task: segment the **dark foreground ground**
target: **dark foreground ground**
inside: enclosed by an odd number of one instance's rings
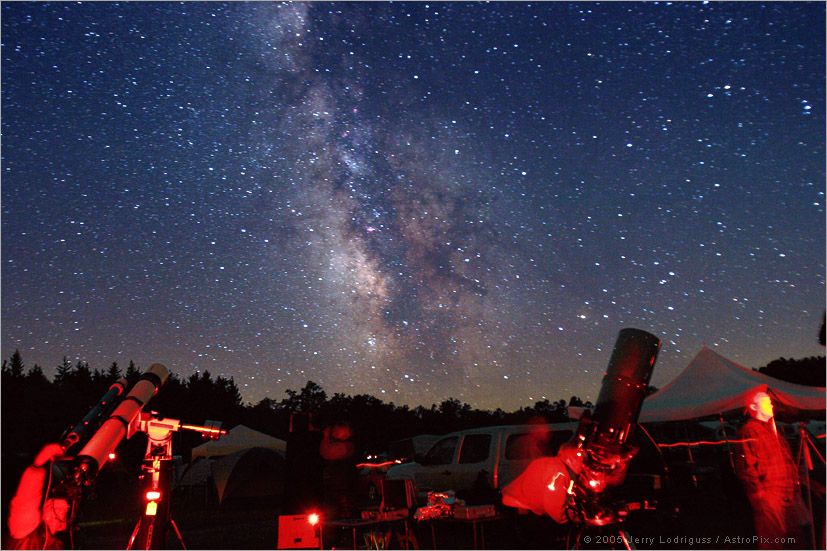
[[[755,549],[748,512],[738,504],[712,496],[713,491],[700,488],[668,500],[655,509],[631,514],[623,525],[599,531],[591,529],[581,532],[569,525],[557,525],[548,518],[531,515],[519,515],[511,509],[504,510],[503,518],[485,523],[483,532],[477,531],[477,547],[491,549],[557,549],[574,548],[578,534],[581,548],[592,549],[622,548],[617,539],[620,527],[625,529],[637,549]],[[279,505],[251,507],[237,506],[221,508],[190,504],[175,504],[173,515],[187,549],[276,549],[278,540],[278,518],[281,512]],[[79,549],[125,549],[137,519],[137,511],[127,506],[118,511],[112,506],[102,509],[93,507],[86,513],[75,542]],[[475,549],[473,526],[467,523],[432,521],[418,523],[410,521],[420,549]],[[352,532],[348,529],[336,529],[327,527],[323,536],[324,548],[352,548]],[[389,542],[383,544],[381,531],[372,548],[404,548],[404,544],[392,534]],[[370,531],[360,529],[357,533],[357,547],[365,549],[370,537]],[[169,549],[183,548],[172,530],[167,543]]]
[[[682,475],[674,469],[673,483],[655,492],[647,491],[625,497],[630,504],[644,499],[656,503],[655,508],[630,513],[624,524],[600,531],[592,529],[582,531],[571,525],[557,525],[547,517],[520,515],[513,509],[501,507],[502,518],[484,524],[484,533],[477,532],[477,547],[490,549],[564,549],[569,548],[600,549],[622,548],[617,539],[620,527],[626,530],[636,549],[756,549],[750,509],[732,477]],[[187,549],[276,549],[278,545],[278,519],[282,512],[280,501],[258,502],[231,502],[220,506],[210,497],[176,494],[173,500],[172,515]],[[83,500],[75,543],[76,549],[125,549],[138,519],[142,503],[134,479],[119,480],[101,475],[95,499]],[[440,521],[417,522],[410,520],[419,549],[475,549],[473,525]],[[352,531],[327,527],[324,532],[324,548],[353,548]],[[817,548],[824,549],[824,496],[815,505]],[[392,536],[386,544],[378,537],[373,547],[397,549],[405,546]],[[174,531],[170,530],[167,549],[183,549]],[[365,549],[368,531],[358,531],[357,547]],[[4,484],[3,491],[13,493],[16,484]],[[3,517],[4,537],[7,533],[5,522],[8,511],[4,506]],[[17,479],[19,475],[7,477],[4,471],[4,482]],[[824,481],[823,469],[817,479]]]

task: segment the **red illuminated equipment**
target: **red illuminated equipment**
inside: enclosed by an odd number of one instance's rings
[[[168,526],[172,526],[179,541],[183,544],[183,540],[175,522],[170,515],[170,504],[172,484],[172,433],[183,429],[199,432],[204,438],[217,439],[227,431],[220,429],[220,423],[208,421],[206,426],[184,425],[178,420],[161,418],[154,412],[142,412],[136,422],[136,429],[147,434],[147,445],[141,477],[145,502],[141,516],[132,534],[127,549],[166,549]]]
[[[60,463],[59,470],[66,475],[56,480],[56,484],[50,491],[50,496],[65,499],[71,504],[67,522],[69,532],[73,529],[79,506],[82,498],[83,488],[92,486],[97,473],[106,462],[115,457],[115,449],[125,437],[130,437],[134,431],[134,423],[141,410],[167,380],[169,373],[166,367],[160,364],[153,364],[144,372],[128,394],[122,397],[128,382],[120,378],[90,410],[80,423],[65,433],[60,444],[65,453],[86,439],[81,450],[73,459],[67,456]]]
[[[287,515],[279,516],[278,521],[278,536],[277,549],[322,549],[321,528],[321,519],[319,513],[311,512],[312,513],[301,515]]]
[[[216,439],[227,431],[220,429],[220,423],[208,421],[206,426],[186,425],[175,419],[165,419],[152,412],[143,412],[144,407],[169,378],[169,371],[164,365],[155,363],[145,371],[126,396],[121,396],[128,384],[122,379],[116,382],[82,420],[63,437],[61,446],[65,451],[81,443],[88,436],[79,453],[68,463],[69,473],[50,493],[72,501],[71,514],[68,523],[71,531],[83,487],[92,486],[96,476],[106,462],[115,458],[115,450],[124,438],[131,438],[137,431],[147,434],[147,445],[142,472],[142,515],[129,541],[128,548],[165,549],[168,525],[173,525],[180,541],[181,537],[169,514],[172,476],[172,433],[181,430],[197,431],[205,438]]]
[[[627,443],[633,433],[661,343],[656,337],[642,330],[627,328],[620,331],[614,348],[593,415],[584,412],[573,440],[561,447],[557,457],[537,459],[516,479],[503,489],[503,505],[532,510],[535,514],[548,516],[559,523],[574,522],[581,526],[599,527],[621,522],[624,511],[617,511],[610,504],[607,489],[622,484],[632,458],[638,450]]]
[[[636,426],[643,400],[646,394],[661,343],[659,339],[650,333],[634,328],[620,330],[601,388],[593,415],[586,414],[581,420],[575,439],[576,446],[584,452],[583,466],[574,484],[575,507],[574,511],[579,521],[589,524],[599,526],[620,521],[618,512],[602,505],[600,496],[606,489],[623,484],[631,460],[639,450],[627,444]]]

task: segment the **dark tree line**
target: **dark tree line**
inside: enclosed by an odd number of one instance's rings
[[[310,380],[301,390],[287,390],[285,398],[279,401],[267,397],[256,404],[243,404],[240,392],[232,378],[214,377],[207,370],[182,379],[173,374],[144,410],[192,424],[202,424],[208,420],[221,421],[225,429],[241,424],[286,440],[292,413],[310,413],[315,426],[320,427],[339,421],[346,421],[351,425],[362,450],[386,450],[390,442],[419,434],[439,434],[478,426],[524,423],[537,418],[552,422],[567,422],[567,406],[592,406],[573,395],[568,402],[562,399],[555,402],[544,400],[512,412],[480,410],[452,398],[430,406],[399,406],[365,394],[353,396],[337,393],[330,396],[316,383]],[[140,376],[142,370],[131,362],[124,370],[114,361],[105,371],[93,369],[85,362],[70,363],[65,357],[51,381],[37,364],[27,369],[18,350],[7,360],[3,361],[0,406],[2,412],[3,456],[30,456],[46,442],[58,440],[64,431],[78,422],[118,378],[126,377],[130,389]],[[182,431],[174,436],[174,452],[188,458],[191,448],[203,442],[196,433]],[[141,445],[134,445],[135,454],[143,454]]]
[[[808,386],[827,387],[827,362],[824,356],[817,356],[800,359],[787,359],[782,357],[771,362],[767,365],[753,370],[768,376],[792,383]],[[825,328],[827,321],[827,312],[823,314],[822,324],[818,333],[818,343],[822,346],[826,345]]]
[[[347,421],[352,427],[362,451],[385,451],[391,442],[419,434],[439,434],[480,426],[524,423],[538,418],[548,422],[566,422],[568,406],[592,407],[577,396],[556,401],[543,400],[511,412],[477,409],[452,398],[433,405],[412,407],[384,402],[376,397],[364,394],[353,396],[337,393],[330,396],[316,383],[310,380],[301,390],[286,390],[286,397],[279,401],[267,397],[255,404],[243,404],[239,390],[232,378],[214,377],[207,371],[180,378],[174,373],[145,409],[189,424],[202,424],[208,420],[221,421],[224,428],[232,428],[239,423],[286,440],[292,413],[310,413],[315,425],[320,428],[338,421]],[[50,381],[40,366],[26,367],[18,350],[7,360],[3,361],[0,406],[3,435],[2,446],[4,461],[11,456],[29,457],[46,442],[58,440],[65,429],[77,423],[118,378],[125,377],[131,387],[140,377],[141,369],[131,362],[124,371],[115,361],[104,371],[93,369],[85,362],[70,363],[65,357]],[[820,357],[801,360],[779,359],[757,370],[768,375],[795,383],[818,386],[825,386],[825,358]],[[196,433],[182,431],[174,437],[174,452],[188,459],[191,448],[203,442]],[[143,454],[142,443],[131,444],[138,456]]]
[[[769,376],[792,383],[808,386],[824,387],[827,382],[827,366],[824,356],[819,356],[800,359],[791,359],[781,358],[774,360],[767,365],[759,368],[756,371]]]

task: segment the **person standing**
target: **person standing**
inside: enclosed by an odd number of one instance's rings
[[[348,518],[355,512],[354,499],[356,491],[358,472],[356,465],[356,449],[351,428],[346,422],[338,422],[324,429],[320,447],[320,454],[325,460],[323,480],[325,501],[329,512],[338,518]]]
[[[323,500],[323,475],[324,461],[321,456],[319,450],[322,434],[312,423],[312,415],[305,413],[293,413],[290,419],[290,431],[287,442],[285,466],[285,501],[282,514],[297,515],[303,515],[313,512],[318,512]]]
[[[69,503],[64,499],[47,497],[48,486],[51,482],[51,472],[55,459],[64,454],[61,445],[52,443],[45,446],[38,452],[32,464],[23,472],[15,495],[11,501],[8,523],[9,539],[3,546],[8,549],[60,549],[71,548],[68,526]]]
[[[736,458],[738,476],[742,483],[753,510],[755,527],[759,549],[802,549],[808,547],[809,514],[802,500],[799,483],[798,468],[793,459],[789,444],[776,427],[773,406],[770,396],[764,391],[752,393],[746,400],[747,412],[751,418],[739,429],[739,440]]]

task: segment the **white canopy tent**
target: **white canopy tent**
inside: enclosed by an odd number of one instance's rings
[[[763,390],[772,396],[774,400],[794,409],[809,411],[825,411],[825,388],[803,386],[779,380],[738,365],[705,346],[682,372],[665,387],[644,400],[639,418],[640,423],[685,420],[705,417],[743,408],[745,399],[754,391]]]
[[[284,456],[286,451],[286,442],[282,440],[239,424],[217,440],[212,440],[192,449],[193,462],[198,457],[215,457],[226,456],[248,448],[259,447],[272,449]]]

